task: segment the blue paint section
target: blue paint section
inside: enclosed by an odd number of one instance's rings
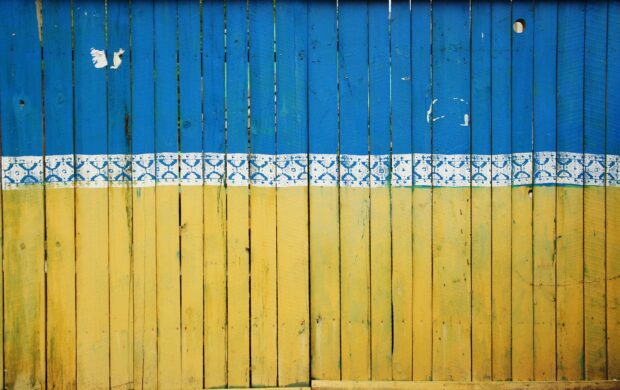
[[[390,39],[389,12],[387,4],[382,2],[369,2],[369,9],[369,89],[370,111],[370,152],[374,155],[385,155],[390,153],[390,143],[391,139],[390,128]],[[402,110],[403,101],[400,105]]]
[[[247,96],[248,92],[247,27],[247,10],[245,1],[233,0],[226,3],[226,19],[227,33],[226,42],[227,46],[226,51],[227,55],[226,82],[227,122],[227,153],[248,153],[248,105]]]
[[[602,1],[586,2],[585,51],[585,74],[584,129],[584,151],[588,153],[605,154],[605,127],[606,91],[604,87],[606,80],[607,48],[607,1]]]
[[[178,5],[179,72],[180,108],[180,151],[185,152],[201,152],[203,139],[202,120],[201,52],[200,39],[200,6],[199,2],[180,1]]]
[[[178,152],[178,133],[177,70],[177,1],[167,1],[158,1],[154,3],[154,45],[154,65],[156,77],[155,82],[155,110],[154,114],[155,130],[155,151],[159,153],[166,152]]]
[[[416,0],[412,1],[411,20],[411,25],[414,26],[415,32],[411,34],[412,56],[412,103],[413,153],[431,153],[431,125],[427,119],[427,113],[432,101],[431,64],[431,7],[429,1]]]
[[[276,3],[276,45],[277,93],[277,154],[300,153],[307,153],[308,149],[307,98],[307,29],[308,23],[306,2],[301,0],[293,0]]]
[[[366,2],[356,1],[347,1],[340,4],[339,9],[339,64],[340,128],[340,154],[368,155],[368,40],[368,11]]]
[[[108,154],[128,154],[130,150],[131,133],[130,122],[131,107],[130,80],[130,29],[129,8],[127,2],[119,1],[109,1],[107,10],[108,58],[111,67],[113,64],[114,52],[119,52],[121,48],[125,52],[121,56],[121,65],[115,69],[109,68],[108,73]]]
[[[492,127],[492,154],[506,154],[511,152],[511,70],[510,66],[511,56],[511,35],[512,27],[510,2],[507,0],[495,0],[492,4],[492,94],[492,117],[491,121]]]
[[[620,20],[620,2],[612,1],[609,4],[608,15],[609,25],[607,51],[607,121],[606,148],[606,154],[620,155],[620,87],[620,54],[620,23],[611,23],[611,21],[616,21]]]
[[[471,98],[472,154],[491,154],[491,37],[491,2],[473,2],[471,11],[472,15],[471,40],[472,61],[471,66]]]
[[[225,125],[224,121],[225,103],[224,91],[225,87],[224,60],[225,45],[224,32],[224,1],[208,1],[203,3],[203,63],[203,108],[204,116],[203,147],[205,152],[223,153],[225,149]]]
[[[107,121],[106,98],[106,76],[107,68],[95,68],[92,61],[91,49],[106,50],[105,34],[105,15],[104,4],[97,0],[74,1],[74,86],[75,108],[75,154],[107,154]]]
[[[44,89],[45,93],[45,154],[49,155],[66,154],[73,154],[73,121],[72,58],[71,47],[72,43],[71,12],[71,4],[67,2],[50,1],[43,1],[43,17],[45,21],[43,25],[43,37],[44,47],[43,56],[45,67]]]
[[[264,1],[250,3],[250,83],[251,105],[251,139],[250,143],[252,153],[265,154],[276,154],[275,114],[274,97],[275,93],[274,86],[274,11],[272,3]]]
[[[322,0],[308,0],[308,33],[309,37],[308,52],[308,93],[309,137],[309,153],[321,153],[334,154],[338,152],[338,113],[337,44],[336,15],[336,3]]]
[[[585,8],[584,3],[576,2],[560,2],[558,13],[558,40],[557,65],[558,69],[557,82],[557,101],[558,151],[583,153],[583,133],[584,117],[583,113],[584,69],[584,56]]]
[[[534,151],[556,151],[556,73],[557,27],[557,1],[551,1],[537,2],[535,6],[534,41]]]
[[[412,154],[412,88],[411,49],[411,20],[408,1],[404,0],[392,1],[391,39],[392,109],[392,150],[394,154]]]
[[[438,100],[433,106],[432,118],[433,122],[433,153],[452,154],[470,154],[470,126],[461,126],[465,121],[465,115],[470,116],[469,108],[470,90],[470,25],[469,4],[465,2],[439,2],[433,5],[433,47],[433,98]]]

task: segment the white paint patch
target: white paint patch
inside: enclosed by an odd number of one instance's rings
[[[433,118],[433,122],[434,122],[441,119],[445,118],[445,115],[443,115],[436,118]]]
[[[104,50],[98,50],[94,48],[91,48],[90,53],[92,57],[92,61],[96,69],[97,68],[103,68],[107,66],[108,64],[106,56]]]
[[[114,52],[113,60],[113,64],[111,67],[111,69],[116,69],[120,66],[122,62],[122,58],[121,58],[124,53],[125,52],[123,48],[118,49],[120,50]]]
[[[459,125],[465,127],[469,126],[469,116],[468,114],[464,114],[463,123]]]
[[[434,99],[431,103],[427,111],[426,116],[427,123],[430,123],[433,109],[433,105],[438,101],[438,99]],[[432,120],[435,121],[435,119]]]

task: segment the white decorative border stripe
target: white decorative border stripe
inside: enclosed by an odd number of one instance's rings
[[[565,152],[538,152],[493,155],[443,154],[346,155],[328,154],[284,154],[280,155],[233,153],[166,153],[126,155],[47,155],[44,162],[41,156],[2,157],[2,189],[13,189],[43,183],[52,188],[75,187],[81,188],[140,187],[159,185],[212,185],[282,187],[299,186],[386,187],[432,186],[437,187],[478,187],[558,184],[563,185],[620,186],[620,155],[584,154]]]

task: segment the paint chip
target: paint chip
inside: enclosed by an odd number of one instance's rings
[[[459,125],[465,127],[469,126],[469,116],[468,114],[464,114],[463,123]]]
[[[111,67],[111,69],[116,69],[120,66],[122,62],[122,58],[121,58],[124,53],[125,52],[123,48],[118,49],[120,50],[114,52],[113,60],[113,64]]]
[[[427,123],[430,123],[433,109],[433,105],[438,101],[438,99],[434,99],[431,103],[428,110],[427,109],[426,117]],[[435,119],[432,120],[435,121]]]
[[[92,57],[92,61],[96,69],[97,68],[103,68],[107,66],[108,64],[106,56],[104,50],[98,50],[94,48],[91,48],[90,53]]]

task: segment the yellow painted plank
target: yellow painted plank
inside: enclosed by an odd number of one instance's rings
[[[311,370],[313,378],[322,378],[335,380],[340,379],[340,291],[339,238],[339,218],[338,187],[327,187],[311,186],[309,190],[310,214],[310,265],[311,345]]]
[[[3,340],[0,344],[0,387],[4,388],[4,378],[5,380],[4,371],[4,318],[0,323],[0,334],[3,338]],[[4,248],[3,234],[2,213],[3,204],[2,199],[2,190],[0,184],[0,257],[1,255],[0,261],[2,272],[4,272],[4,264],[5,264],[3,247]],[[0,275],[0,313],[4,314],[4,274]],[[1,177],[0,180],[1,183]]]
[[[472,377],[474,381],[488,380],[492,379],[491,336],[492,332],[491,307],[492,298],[491,283],[491,249],[492,239],[491,216],[491,188],[472,188],[472,267]]]
[[[412,380],[412,349],[413,345],[412,336],[412,302],[413,294],[412,277],[413,273],[412,252],[412,194],[410,188],[392,188],[392,250],[392,294],[394,319],[393,328],[394,345],[393,352],[393,380]]]
[[[564,380],[577,380],[583,378],[583,363],[584,345],[583,334],[584,330],[583,313],[583,232],[583,187],[557,187],[557,266],[556,270],[557,288],[557,379]]]
[[[261,187],[251,186],[250,190],[251,272],[251,341],[252,387],[277,386],[277,318],[276,281],[277,277],[276,250],[276,189],[272,187]]]
[[[366,380],[370,378],[370,296],[369,251],[368,245],[369,235],[369,188],[340,187],[340,236],[341,258],[341,366],[343,380]]]
[[[157,276],[156,261],[155,202],[155,187],[139,187],[133,189],[133,247],[134,328],[134,388],[141,388],[148,389],[157,387],[157,322],[156,281]]]
[[[555,295],[555,212],[556,186],[534,186],[533,191],[533,251],[534,271],[533,275],[534,287],[534,338],[533,342],[534,348],[534,380],[554,380],[556,372]]]
[[[620,379],[620,260],[620,187],[613,187],[607,186],[606,191],[606,256],[607,278],[607,333],[608,379]]]
[[[227,365],[226,361],[227,339],[226,272],[227,274],[226,253],[226,190],[224,186],[207,186],[203,189],[204,199],[204,327],[204,382],[206,388],[217,387],[225,387],[227,382]]]
[[[370,274],[371,280],[371,335],[372,367],[371,371],[373,380],[392,380],[392,374],[392,271],[392,254],[390,202],[390,188],[372,188],[370,195],[370,248],[371,270]],[[411,189],[399,189],[407,191],[398,191],[408,193],[411,199]],[[411,327],[409,327],[409,334],[411,334]],[[400,219],[401,224],[405,221]]]
[[[308,267],[308,187],[302,187],[277,188],[277,237],[278,267],[277,271],[278,291],[278,383],[281,386],[304,386],[310,384],[310,341]]]
[[[527,186],[512,187],[512,329],[512,380],[533,380],[534,373],[533,344],[533,296],[532,241],[532,203],[531,188]]]
[[[471,350],[470,293],[471,284],[470,277],[470,188],[433,188],[433,195],[433,380],[469,380],[471,373],[471,365],[470,354]]]
[[[172,389],[181,389],[181,341],[180,270],[179,191],[179,186],[156,185],[155,191],[156,223],[157,288],[157,325],[158,329],[157,344],[158,364],[157,383],[159,388]]]
[[[492,192],[492,304],[492,375],[494,380],[509,380],[512,374],[511,369],[512,364],[511,355],[511,247],[511,187],[494,187]]]
[[[110,341],[109,328],[108,224],[108,188],[77,188],[75,192],[76,200],[76,268],[77,336],[77,382],[78,388],[108,388],[110,371],[109,362]]]
[[[47,358],[47,388],[66,389],[76,388],[76,344],[75,271],[74,188],[58,188],[54,189],[47,187],[45,196],[46,208],[47,269]]]
[[[247,187],[230,186],[227,190],[227,217],[228,285],[228,335],[227,339],[228,373],[228,387],[247,387],[250,383],[250,364],[249,293],[249,223],[248,219],[249,205],[248,195],[249,191]]]
[[[606,333],[605,312],[606,305],[605,297],[605,187],[584,187],[584,289],[585,363],[585,380],[607,379]]]
[[[43,388],[45,384],[45,327],[44,254],[44,209],[43,190],[41,186],[29,186],[18,190],[4,190],[2,194],[3,208],[3,222],[4,292],[4,384],[6,388]]]
[[[203,274],[203,244],[204,240],[203,233],[203,186],[181,186],[181,282],[181,363],[183,388],[193,388],[202,387],[203,379]]]
[[[505,389],[512,389],[549,390],[554,389],[573,390],[618,389],[618,381],[568,381],[514,382],[497,381],[493,382],[455,382],[435,381],[431,382],[423,381],[414,382],[398,381],[391,382],[371,381],[358,382],[352,381],[334,381],[318,380],[312,382],[312,388],[323,390],[357,389],[388,390],[392,389],[431,390],[482,390]]]
[[[432,204],[432,188],[414,188],[413,193],[413,314],[413,380],[430,380],[432,376],[432,254]]]

